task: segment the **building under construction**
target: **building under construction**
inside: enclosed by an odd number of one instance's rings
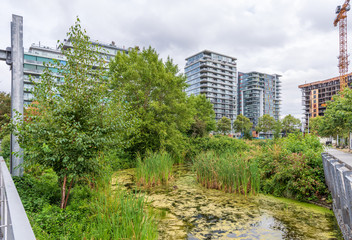
[[[302,103],[304,112],[305,126],[307,129],[308,125],[308,117],[313,118],[319,116],[323,116],[326,109],[326,102],[331,100],[333,96],[339,92],[340,88],[340,77],[336,77],[322,81],[318,81],[297,86],[302,90]],[[351,86],[352,80],[352,73],[347,75],[348,81],[348,86]]]

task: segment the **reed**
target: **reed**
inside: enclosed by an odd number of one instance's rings
[[[154,220],[146,210],[144,197],[142,195],[130,193],[123,191],[114,192],[107,188],[105,192],[97,194],[95,201],[91,203],[91,207],[94,214],[86,230],[83,234],[82,239],[157,239],[158,237],[157,226]]]
[[[260,173],[256,161],[250,157],[248,153],[236,153],[230,150],[223,153],[217,153],[213,151],[209,151],[201,153],[195,158],[193,166],[197,176],[197,180],[205,187],[223,190],[226,192],[233,192],[247,195],[248,193],[253,194],[258,193],[260,186]]]
[[[137,185],[146,187],[150,187],[163,184],[167,184],[172,176],[173,159],[172,159],[171,155],[166,152],[158,152],[156,153],[148,153],[146,157],[142,160],[139,156],[137,159],[136,173]]]

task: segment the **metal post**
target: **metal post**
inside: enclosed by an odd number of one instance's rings
[[[12,67],[11,99],[11,116],[15,124],[23,120],[23,64],[24,60],[23,37],[23,16],[12,15],[11,30],[11,45]],[[14,176],[22,176],[23,172],[23,168],[18,166],[23,162],[22,151],[17,140],[17,137],[12,134],[11,137],[11,174]],[[17,113],[21,114],[19,119],[18,117]],[[14,155],[14,153],[18,153],[19,155]]]

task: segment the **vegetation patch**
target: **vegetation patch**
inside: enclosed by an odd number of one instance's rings
[[[167,184],[172,177],[172,173],[173,161],[171,155],[166,152],[159,152],[155,153],[148,153],[146,157],[143,159],[140,157],[137,158],[136,176],[137,180],[137,185],[141,186],[142,185],[146,187],[150,187],[163,184]]]
[[[220,189],[229,192],[237,192],[246,195],[250,193],[254,194],[258,192],[260,188],[260,172],[257,163],[246,154],[244,153],[237,154],[233,151],[229,151],[219,154],[213,151],[200,153],[194,160],[194,167],[197,176],[197,180],[204,186],[208,188]]]

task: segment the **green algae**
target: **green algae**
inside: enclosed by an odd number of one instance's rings
[[[160,239],[340,239],[341,237],[332,211],[315,205],[292,200],[259,194],[254,196],[243,196],[212,189],[206,189],[196,182],[196,176],[184,166],[178,166],[175,171],[176,179],[170,184],[143,191],[147,198],[149,207],[155,214],[158,225]],[[118,186],[135,191],[134,178],[134,170],[129,169],[117,173],[113,180],[113,186]]]

